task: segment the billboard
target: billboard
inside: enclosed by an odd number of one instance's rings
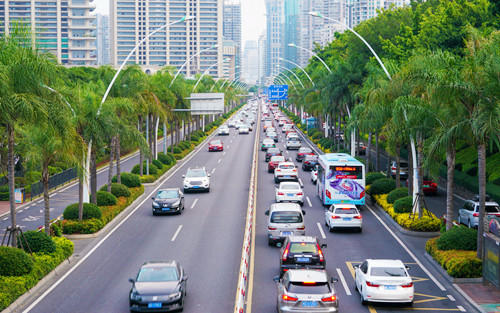
[[[190,98],[186,98],[191,101],[191,115],[207,115],[224,113],[224,93],[191,93]]]
[[[288,98],[288,85],[270,85],[268,89],[268,99],[271,100],[287,100]]]

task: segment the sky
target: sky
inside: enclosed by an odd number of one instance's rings
[[[264,31],[266,23],[265,12],[265,4],[264,0],[241,0],[242,6],[242,43],[244,48],[246,40],[258,40],[260,34]],[[105,14],[109,14],[109,2],[114,0],[94,0],[96,7],[95,13]]]

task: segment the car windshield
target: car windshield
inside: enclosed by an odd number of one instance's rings
[[[336,208],[336,209],[335,213],[338,214],[357,214],[357,210],[353,208]]]
[[[210,142],[212,143],[210,144],[215,145],[220,145],[222,142],[219,140],[215,140]]]
[[[189,178],[198,177],[205,177],[207,176],[205,170],[201,169],[195,169],[193,170],[189,170],[187,173],[186,177],[191,177]]]
[[[274,223],[300,223],[303,221],[302,216],[299,212],[294,212],[283,211],[279,212],[273,212],[271,216],[271,222]]]
[[[300,189],[300,185],[295,183],[283,183],[280,185],[280,189],[285,190],[295,190]]]
[[[404,268],[400,267],[372,267],[371,270],[370,275],[373,276],[395,277],[402,277],[406,276],[406,272]]]
[[[327,294],[331,292],[329,284],[325,282],[318,283],[314,283],[294,282],[290,282],[287,289],[289,293],[304,294]]]
[[[155,282],[174,281],[178,281],[178,275],[176,267],[147,267],[141,269],[139,273],[137,278],[137,282]]]
[[[291,243],[290,245],[289,252],[292,253],[314,253],[314,254],[318,253],[317,246],[315,243],[307,243],[303,242],[297,243],[299,242],[295,243]]]
[[[290,164],[283,164],[278,166],[280,167],[278,168],[283,169],[294,169],[295,167],[294,165]]]
[[[485,205],[485,212],[490,213],[499,213],[500,211],[500,209],[498,205]]]
[[[167,199],[178,198],[178,194],[177,190],[161,190],[157,192],[156,199]]]

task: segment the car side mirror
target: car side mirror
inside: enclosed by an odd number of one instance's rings
[[[183,175],[182,174],[182,178],[185,178],[187,176]]]
[[[128,280],[130,283],[135,284],[135,283],[134,279],[130,278]]]
[[[331,281],[330,279],[331,283],[337,283],[338,282],[338,278],[332,277],[331,276]]]
[[[268,209],[265,213],[265,215],[269,216],[270,213]]]
[[[410,268],[409,266],[405,266],[405,267],[408,271]]]
[[[306,215],[306,211],[304,210],[302,210],[302,214],[305,215]]]
[[[150,198],[153,200],[155,200],[155,197]]]
[[[209,177],[211,177],[211,174],[206,175]]]
[[[353,268],[355,269],[359,268],[359,265],[354,265]]]
[[[277,283],[280,281],[280,277],[279,276],[275,276],[274,278],[273,276],[273,280]]]
[[[323,244],[322,243],[321,248],[327,248],[327,244]]]

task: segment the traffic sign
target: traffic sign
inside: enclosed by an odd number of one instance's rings
[[[270,85],[268,89],[268,96],[269,100],[287,100],[288,98],[288,85]]]

